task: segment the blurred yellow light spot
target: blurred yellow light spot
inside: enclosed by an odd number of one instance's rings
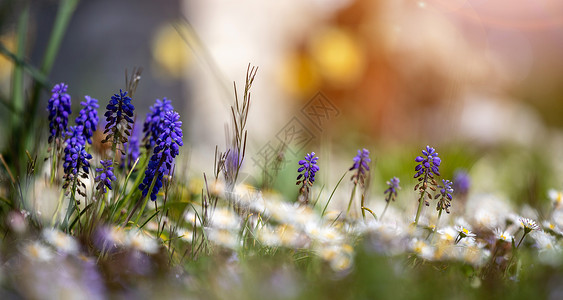
[[[365,67],[365,58],[364,51],[358,40],[352,33],[342,29],[334,28],[330,28],[320,32],[311,39],[310,44],[311,55],[318,66],[322,77],[326,78],[332,84],[343,86],[348,86],[355,83],[359,79],[363,72]]]
[[[201,191],[204,187],[204,181],[198,178],[194,178],[188,182],[188,189],[190,193],[196,194],[201,193]]]
[[[174,26],[167,24],[157,30],[154,36],[152,44],[152,53],[157,69],[162,77],[166,78],[177,79],[183,75],[184,70],[188,67],[192,60],[192,56],[190,51],[182,37]],[[188,34],[187,29],[181,27],[177,27],[182,31],[182,34]]]
[[[3,55],[0,55],[0,81],[4,81],[9,79],[12,71],[13,64],[11,60],[7,58]],[[16,44],[16,36],[12,31],[1,36],[0,37],[0,41],[8,51],[15,52]]]
[[[303,54],[296,53],[291,55],[290,55],[282,62],[281,71],[281,85],[288,92],[297,96],[308,96],[313,93],[319,88],[320,82],[320,78],[317,70],[311,58]]]

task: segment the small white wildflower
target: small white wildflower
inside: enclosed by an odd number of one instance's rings
[[[466,217],[473,220],[473,224],[478,228],[491,230],[495,228],[504,226],[505,221],[512,212],[512,209],[509,203],[505,198],[490,194],[475,194],[470,197],[466,207]]]
[[[459,233],[457,230],[450,226],[446,227],[437,231],[437,232],[440,236],[440,239],[443,240],[447,241],[454,242]]]
[[[526,218],[520,217],[519,220],[519,224],[524,230],[525,234],[526,234],[533,230],[539,230],[540,228],[534,220]]]
[[[275,232],[278,233],[281,242],[283,246],[290,248],[296,248],[303,247],[305,243],[305,240],[300,233],[296,230],[294,226],[285,224],[286,225],[281,225],[277,226]]]
[[[178,228],[176,232],[177,236],[182,240],[189,242],[192,242],[193,238],[193,231],[188,229],[182,228]]]
[[[550,265],[556,267],[560,266],[563,261],[561,245],[557,241],[555,237],[543,231],[535,231],[529,234],[535,240],[535,245],[538,249],[538,258],[540,262],[546,265]]]
[[[410,249],[413,251],[419,256],[427,260],[434,260],[435,256],[435,249],[423,240],[420,240],[416,238],[414,238],[410,243]]]
[[[74,238],[58,230],[54,229],[43,229],[42,235],[46,242],[55,247],[58,251],[69,254],[74,254],[78,252],[78,244]]]
[[[530,235],[534,240],[537,243],[535,244],[540,251],[551,250],[558,248],[557,242],[555,237],[543,231],[535,231],[531,233],[530,234]]]
[[[558,190],[552,189],[551,188],[548,192],[548,196],[552,203],[555,209],[556,209],[560,208],[562,203],[563,203],[563,192]]]
[[[240,247],[240,242],[237,236],[230,231],[224,229],[206,228],[206,233],[209,240],[219,245],[235,250]]]
[[[153,220],[150,221],[143,227],[147,230],[156,232],[157,231],[161,228],[160,227],[157,221]]]
[[[241,223],[239,218],[232,210],[223,208],[217,208],[211,216],[211,226],[215,228],[222,229],[226,229],[236,231],[240,230],[240,225]]]
[[[159,245],[158,245],[157,241],[146,233],[142,231],[131,230],[127,234],[126,238],[125,245],[139,251],[151,254],[158,252]]]
[[[512,241],[513,237],[510,233],[499,228],[496,228],[493,233],[494,233],[495,238],[500,241],[509,242],[509,243]]]
[[[41,242],[36,241],[26,245],[23,252],[27,257],[35,261],[47,261],[51,260],[54,256],[52,250],[48,247],[42,244]]]
[[[477,246],[475,245],[473,246],[463,247],[464,251],[463,260],[464,261],[474,266],[481,266],[485,264],[488,260],[490,256],[490,251],[486,249],[481,249]]]
[[[551,231],[556,234],[562,236],[563,234],[563,232],[560,227],[556,224],[552,222],[545,220],[547,221],[542,222],[542,226],[543,226],[545,230],[547,230]]]
[[[470,230],[472,230],[472,226],[462,217],[457,217],[455,220],[455,225],[457,225],[461,227],[466,228]]]
[[[196,215],[197,214],[193,211],[189,211],[185,214],[184,218],[187,223],[192,225],[193,226],[199,226],[201,225],[200,218],[202,216]]]
[[[476,235],[467,228],[462,226],[457,225],[456,224],[455,229],[458,233],[461,238],[470,237],[475,237]]]
[[[106,242],[110,242],[115,246],[122,246],[125,244],[126,240],[126,236],[125,232],[122,227],[114,226],[110,226],[107,231],[107,235],[105,237]]]
[[[318,225],[320,224],[310,224],[306,228],[306,233],[314,240],[323,243],[337,243],[343,240],[343,236],[333,227],[323,226]]]
[[[258,192],[255,196],[253,200],[251,201],[249,205],[249,209],[252,211],[263,214],[265,212],[266,208],[265,201],[263,197],[261,192]]]
[[[453,242],[456,244],[458,243],[465,238],[467,238],[467,237],[471,239],[475,237],[476,235],[468,229],[462,226],[457,225],[456,224],[455,229],[458,233],[458,234],[455,241]]]
[[[256,234],[259,241],[266,246],[274,247],[279,246],[282,244],[281,238],[279,233],[278,233],[273,229],[269,226],[264,226],[259,229],[258,229]]]

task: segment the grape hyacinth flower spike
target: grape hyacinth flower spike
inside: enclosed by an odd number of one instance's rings
[[[98,183],[96,187],[97,190],[101,191],[102,194],[105,194],[107,192],[106,187],[110,190],[112,190],[111,182],[117,180],[113,172],[113,161],[110,159],[106,160],[100,160],[100,164],[102,165],[102,168],[96,168],[96,170],[99,174],[94,181]]]
[[[438,194],[436,194],[435,199],[436,199],[440,198],[437,204],[436,210],[437,209],[438,211],[445,210],[449,215],[450,211],[449,208],[451,207],[452,193],[455,191],[452,187],[453,183],[449,180],[442,179],[442,185],[437,185],[440,190]]]
[[[150,191],[150,199],[154,201],[158,192],[163,186],[162,180],[164,175],[171,171],[174,159],[179,153],[179,147],[183,145],[183,135],[181,127],[182,123],[179,119],[179,114],[174,111],[169,111],[164,116],[162,131],[156,142],[155,148],[145,172],[145,176],[142,183],[138,187],[144,198]]]
[[[84,197],[86,197],[86,186],[79,178],[83,178],[87,180],[90,166],[89,161],[92,157],[85,149],[86,140],[83,134],[83,126],[80,125],[69,127],[69,131],[67,134],[66,146],[64,150],[64,165],[63,163],[65,183],[62,187],[66,189],[72,182],[71,192],[71,196],[65,217],[63,227],[65,227],[69,224],[69,220],[75,209],[80,202],[75,198],[75,192]]]
[[[442,213],[445,210],[449,215],[451,205],[452,195],[454,191],[453,187],[453,181],[442,179],[442,185],[438,185],[439,192],[435,195],[435,199],[439,199],[437,203],[436,209],[438,212],[438,216],[436,222],[435,229],[434,227],[434,232],[437,230]]]
[[[382,213],[380,219],[383,219],[383,217],[391,201],[395,201],[395,199],[397,195],[397,191],[402,188],[399,185],[400,181],[398,177],[394,177],[385,183],[389,186],[388,187],[384,192],[385,195],[386,193],[386,205],[383,212]]]
[[[57,139],[61,139],[64,138],[67,132],[68,120],[69,116],[71,113],[71,99],[70,95],[66,93],[68,87],[65,83],[61,83],[54,86],[51,97],[48,102],[47,110],[49,111],[49,118],[48,116],[50,135],[48,141],[50,143]]]
[[[112,140],[112,150],[115,151],[119,143],[126,143],[131,130],[132,129],[131,124],[133,124],[133,112],[135,108],[131,103],[132,99],[127,96],[127,92],[120,90],[119,94],[112,96],[109,103],[106,107],[107,111],[104,115],[107,123],[105,127],[104,134],[107,134],[106,138],[102,141],[104,143]]]
[[[92,140],[93,132],[97,131],[97,127],[99,120],[97,109],[99,109],[98,100],[90,97],[91,96],[85,96],[85,101],[80,103],[83,107],[80,111],[78,116],[75,121],[77,125],[83,126],[83,134],[89,144],[92,144]]]
[[[66,141],[66,146],[64,152],[65,154],[63,167],[67,181],[68,182],[74,179],[82,172],[81,177],[87,178],[90,166],[89,161],[93,156],[86,152],[85,147],[86,141],[83,135],[83,127],[79,125],[77,126],[73,126],[69,128],[68,137]]]
[[[454,182],[453,189],[454,187],[456,197],[458,195],[465,196],[468,194],[471,187],[471,178],[468,173],[464,170],[457,170],[454,174],[454,179],[453,177]]]
[[[302,173],[298,175],[296,185],[302,185],[300,189],[300,202],[307,204],[308,202],[308,196],[310,188],[313,184],[315,180],[315,175],[319,170],[319,166],[317,165],[318,157],[315,157],[315,152],[311,152],[305,156],[305,160],[300,160],[299,163],[298,173]]]
[[[364,184],[366,173],[370,171],[369,163],[372,161],[369,157],[370,152],[365,148],[356,152],[358,153],[353,159],[354,162],[352,166],[349,170],[357,170],[357,173],[352,176],[351,179],[356,185],[358,182],[362,185]]]
[[[172,102],[165,97],[161,100],[157,99],[153,106],[150,107],[150,112],[146,116],[143,126],[143,130],[144,136],[143,140],[147,149],[154,147],[156,141],[160,135],[163,127],[163,120],[166,113],[175,110],[171,103]]]
[[[354,184],[349,203],[347,210],[347,214],[349,213],[355,196],[356,190],[358,183],[363,188],[362,195],[362,200],[360,206],[362,212],[362,216],[365,218],[364,206],[365,180],[370,170],[369,163],[372,161],[369,157],[369,151],[365,148],[357,151],[357,155],[353,159],[354,162],[352,166],[349,170],[351,171],[356,170],[356,172],[351,178]]]
[[[389,186],[384,192],[384,194],[387,194],[386,202],[394,201],[397,195],[397,190],[400,189],[399,182],[400,184],[400,182],[399,178],[395,177],[394,177],[385,183]]]
[[[422,150],[423,156],[417,156],[414,161],[418,163],[415,168],[416,174],[413,176],[419,181],[415,188],[420,194],[419,203],[414,223],[417,226],[422,208],[422,203],[429,207],[429,202],[424,199],[426,195],[428,199],[432,199],[432,196],[428,190],[429,189],[436,191],[437,183],[434,176],[440,176],[439,168],[441,161],[435,149],[426,145],[426,149]]]

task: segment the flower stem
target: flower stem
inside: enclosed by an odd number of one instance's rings
[[[419,203],[417,211],[415,218],[414,225],[416,226],[418,223],[421,211],[422,211],[423,202],[424,198],[423,200],[425,193],[424,195],[424,191],[422,194],[421,192],[421,197],[419,199]]]
[[[54,143],[54,147],[52,149],[53,153],[51,161],[51,174],[50,183],[52,184],[56,175],[57,167],[57,159],[58,147],[57,142],[58,144],[58,138],[56,138]]]
[[[383,211],[380,217],[380,220],[383,220],[383,218],[388,207],[390,203],[391,199],[391,194],[390,192],[386,200],[386,202],[387,202]]]
[[[418,221],[423,207],[423,202],[426,190],[426,183],[428,175],[428,171],[427,173],[426,171],[424,179],[422,182],[423,186],[423,190],[421,191],[421,195],[419,199],[419,203],[416,214],[414,224],[416,226],[418,225]]]
[[[361,205],[360,205],[362,209],[361,210],[363,219],[365,222],[365,212],[364,208],[365,200],[365,193],[362,193],[361,198]]]
[[[346,215],[347,217],[349,213],[352,205],[352,203],[354,199],[356,191],[357,183],[355,183],[353,188],[349,202],[349,203],[347,210]]]
[[[432,232],[432,237],[431,242],[433,241],[435,236],[435,232],[436,232],[438,227],[440,218],[443,210],[441,209],[439,209],[439,212],[434,229]]]
[[[517,248],[519,248],[520,245],[527,234],[525,231],[522,237],[516,247]]]
[[[71,216],[74,211],[75,201],[76,203],[75,194],[77,186],[77,182],[78,178],[75,176],[73,180],[73,182],[69,203],[63,224],[63,227],[68,227],[68,222]],[[68,230],[70,228],[67,228],[67,232]]]

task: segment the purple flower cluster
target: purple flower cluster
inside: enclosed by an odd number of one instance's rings
[[[66,146],[64,150],[64,160],[63,167],[68,180],[74,178],[81,169],[85,174],[88,174],[90,165],[89,161],[93,156],[87,152],[85,148],[86,140],[83,134],[83,127],[80,125],[69,127],[67,135]]]
[[[459,170],[454,173],[454,187],[453,185],[456,194],[466,195],[469,191],[471,186],[471,178],[467,172],[463,170]]]
[[[421,151],[424,156],[416,156],[415,161],[419,163],[415,168],[416,173],[413,178],[417,178],[423,174],[426,176],[431,173],[435,175],[440,176],[439,169],[440,163],[441,165],[441,160],[438,156],[438,154],[435,149],[429,146],[426,146],[426,149]]]
[[[49,123],[50,135],[48,140],[50,144],[54,139],[60,138],[64,138],[67,131],[68,121],[69,116],[71,113],[71,99],[70,95],[66,93],[68,87],[65,83],[61,83],[54,86],[51,97],[48,102],[48,106],[47,109],[49,113],[48,119]]]
[[[435,199],[441,198],[440,199],[437,204],[437,210],[444,210],[448,213],[450,213],[449,209],[451,206],[452,194],[454,191],[453,187],[452,189],[453,182],[452,181],[443,179],[442,181],[442,185],[438,185],[439,190],[440,189],[439,193],[436,194]]]
[[[415,168],[416,173],[413,177],[418,179],[419,183],[415,186],[415,190],[419,190],[421,196],[419,201],[424,201],[425,206],[429,206],[429,201],[424,199],[425,194],[429,200],[434,199],[430,193],[427,189],[428,188],[436,192],[437,183],[434,176],[440,176],[439,169],[440,163],[441,165],[441,160],[438,156],[438,154],[435,149],[429,146],[426,146],[426,149],[422,151],[423,156],[417,156],[414,161],[418,163]],[[417,217],[415,223],[417,223],[419,214],[420,215],[421,208],[420,205],[417,211]]]
[[[145,121],[143,125],[143,130],[144,136],[143,140],[147,149],[153,148],[163,128],[163,120],[166,113],[174,110],[170,100],[165,97],[161,100],[157,98],[154,105],[150,107],[150,111],[147,115]]]
[[[368,164],[372,161],[369,157],[369,151],[365,148],[357,151],[357,155],[353,159],[354,162],[352,166],[349,170],[357,170],[357,173],[353,175],[351,179],[353,180],[356,185],[359,181],[363,186],[366,174],[370,169]]]
[[[394,201],[397,195],[397,190],[400,189],[399,182],[400,184],[400,182],[399,178],[395,177],[394,177],[385,183],[388,185],[388,190],[387,188],[384,192],[384,194],[388,194],[386,201],[388,202],[391,200],[393,200]]]
[[[97,130],[97,126],[99,121],[97,110],[99,107],[97,99],[92,98],[89,96],[85,96],[85,101],[80,103],[83,107],[80,111],[78,116],[75,121],[77,125],[83,126],[83,134],[89,144],[92,144],[92,140],[93,132]]]
[[[319,172],[319,166],[317,165],[318,157],[315,157],[315,152],[311,152],[305,156],[305,160],[300,160],[299,163],[300,167],[298,169],[298,173],[302,173],[297,176],[297,185],[302,184],[302,188],[307,188],[313,185],[315,179],[315,175],[318,170]]]
[[[106,187],[112,190],[111,182],[116,180],[116,178],[114,174],[113,173],[113,162],[110,158],[109,160],[100,160],[100,164],[102,165],[102,168],[96,168],[96,172],[100,173],[99,174],[96,178],[95,176],[95,182],[99,182],[96,188],[98,190],[102,189],[101,190],[104,195],[107,192]]]
[[[152,156],[147,167],[143,181],[138,187],[142,192],[143,197],[148,194],[152,183],[154,181],[150,196],[151,200],[156,200],[156,195],[163,185],[162,181],[163,175],[170,172],[174,158],[179,154],[179,147],[183,145],[183,135],[181,127],[182,123],[179,119],[179,114],[174,111],[168,111],[164,116],[160,135],[156,141],[156,145]]]
[[[117,141],[123,143],[127,141],[127,136],[129,136],[131,128],[130,124],[133,124],[133,112],[135,108],[131,103],[132,99],[127,96],[127,92],[120,89],[119,94],[115,94],[111,98],[108,105],[106,107],[107,110],[105,114],[107,125],[106,123],[104,134],[106,134],[111,131],[104,141],[108,141],[111,135],[120,139]],[[123,126],[126,130],[121,131]]]

